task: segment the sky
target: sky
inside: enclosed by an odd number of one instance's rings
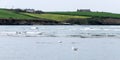
[[[91,9],[93,11],[107,12],[116,13],[120,13],[120,6],[119,8],[120,4],[120,0],[0,0],[0,8],[19,8],[23,9],[28,8],[39,10],[46,11],[76,11],[78,9]]]

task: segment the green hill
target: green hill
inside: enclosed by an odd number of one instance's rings
[[[72,18],[76,18],[85,19],[94,17],[95,18],[99,18],[97,17],[104,18],[120,18],[120,14],[109,13],[105,12],[47,12],[40,14],[32,13],[20,12],[16,12],[11,10],[5,9],[0,9],[0,19],[9,19],[13,18],[14,19],[40,19],[40,18],[44,19],[48,19],[52,20],[61,21],[67,20]]]
[[[12,19],[10,18],[15,19],[36,19],[34,17],[23,14],[14,12],[15,11],[4,10],[6,9],[0,9],[0,19]]]
[[[27,15],[28,15],[39,18],[48,19],[52,20],[61,21],[67,20],[71,18],[77,18],[84,19],[89,18],[91,17],[83,16],[77,16],[65,15],[53,14],[37,14],[27,13],[23,13]]]
[[[66,15],[52,14],[46,14],[48,13],[44,14],[39,14],[31,13],[21,12],[17,12],[5,9],[0,9],[0,19],[12,19],[10,18],[15,19],[40,19],[40,18],[53,20],[60,21],[67,20],[71,18],[90,18],[86,16],[74,16]]]
[[[31,13],[29,12],[28,14],[25,10],[21,11],[16,9],[17,10],[13,9],[0,9],[0,25],[4,25],[8,24],[9,25],[11,24],[16,25],[14,24],[18,25],[16,24],[20,25],[18,24],[23,25],[21,24],[25,25],[28,24],[32,25],[34,24],[38,25],[42,24],[40,25],[44,24],[45,25],[50,24],[54,25],[55,24],[72,24],[87,25],[120,25],[120,14],[109,13],[105,12],[42,12],[42,13],[39,11]]]
[[[48,12],[46,13],[52,14],[56,14],[65,15],[78,16],[83,16],[96,17],[100,17],[103,18],[101,17],[105,18],[103,17],[110,18],[120,18],[120,14],[117,14],[105,12]]]

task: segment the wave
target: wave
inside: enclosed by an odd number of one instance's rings
[[[120,26],[3,26],[1,27],[0,28],[0,36],[6,36],[21,37],[71,37],[86,38],[96,38],[111,37],[120,37]]]
[[[51,32],[52,33],[48,32],[50,33],[44,32],[36,32],[24,31],[20,32],[14,31],[16,32],[0,32],[0,35],[3,36],[7,36],[20,37],[73,37],[86,38],[96,38],[109,37],[120,37],[120,33],[86,33],[72,34],[59,34]]]

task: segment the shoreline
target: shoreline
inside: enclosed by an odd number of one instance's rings
[[[59,21],[46,19],[0,19],[0,25],[120,25],[120,19],[110,18],[95,18],[83,19],[77,18],[79,19],[73,18],[71,18],[71,19],[63,21]]]

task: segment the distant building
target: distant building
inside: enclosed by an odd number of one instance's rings
[[[77,9],[77,12],[91,12],[91,10],[89,9]]]
[[[44,13],[44,12],[40,10],[36,10],[35,13],[40,14]]]
[[[25,9],[25,11],[30,13],[34,13],[36,11],[33,9]]]

